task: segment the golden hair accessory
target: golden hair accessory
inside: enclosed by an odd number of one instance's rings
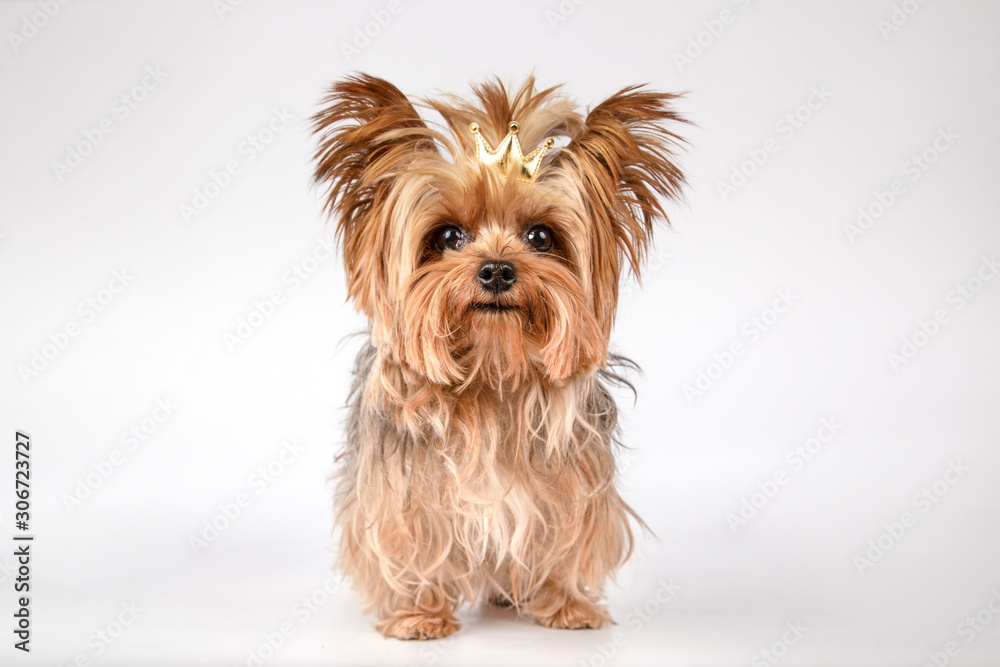
[[[522,154],[521,146],[517,137],[519,126],[517,122],[510,122],[508,128],[508,133],[496,149],[490,147],[479,132],[479,125],[475,123],[470,123],[470,130],[476,137],[476,156],[484,164],[495,167],[502,173],[506,174],[513,167],[518,170],[519,178],[526,181],[533,181],[537,176],[542,159],[545,153],[555,142],[551,137],[546,139],[543,145],[537,148],[526,156]]]

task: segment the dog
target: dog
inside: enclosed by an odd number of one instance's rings
[[[612,620],[602,600],[605,583],[633,551],[632,521],[643,524],[616,491],[617,410],[608,385],[623,381],[623,359],[608,352],[620,281],[632,271],[637,277],[656,222],[669,224],[663,202],[680,198],[686,181],[677,161],[684,119],[673,109],[679,95],[628,86],[583,114],[558,86],[539,91],[532,76],[516,89],[494,79],[474,85],[471,101],[450,94],[413,101],[388,81],[357,73],[334,84],[312,120],[318,143],[314,179],[321,186],[343,255],[349,298],[370,322],[370,338],[358,356],[335,495],[336,525],[340,533],[337,565],[357,589],[384,636],[405,639],[443,638],[460,628],[455,613],[462,602],[483,599],[512,608],[551,628],[597,628]],[[418,110],[440,117],[433,125]]]

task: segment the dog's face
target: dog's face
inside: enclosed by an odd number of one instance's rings
[[[483,382],[494,388],[509,388],[532,376],[557,383],[605,364],[621,272],[626,266],[637,272],[656,217],[664,217],[656,196],[676,196],[683,181],[670,153],[678,138],[664,123],[681,120],[670,110],[671,95],[627,89],[598,106],[584,119],[567,99],[552,89],[536,93],[531,79],[513,95],[497,83],[477,87],[478,106],[451,97],[427,102],[446,122],[451,134],[430,129],[407,99],[390,83],[362,75],[336,84],[315,123],[322,136],[316,178],[329,185],[328,208],[337,214],[351,297],[372,323],[373,344],[392,360],[438,384],[461,385]],[[549,150],[529,181],[517,166],[504,171],[479,159],[472,123],[490,146],[498,146],[510,130],[529,151],[551,137],[569,140],[564,147]]]

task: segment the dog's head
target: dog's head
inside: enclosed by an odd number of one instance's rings
[[[315,178],[328,187],[326,207],[335,218],[344,253],[350,296],[371,321],[373,344],[390,358],[437,384],[460,385],[482,382],[496,388],[509,387],[531,376],[558,382],[605,365],[622,271],[638,272],[656,220],[667,218],[658,198],[678,196],[684,180],[672,152],[681,140],[673,128],[682,120],[670,107],[675,95],[627,87],[582,116],[575,105],[555,88],[537,91],[531,78],[514,93],[496,81],[474,87],[475,103],[448,96],[421,102],[441,116],[448,130],[431,128],[418,114],[413,104],[392,84],[363,74],[335,83],[313,123],[320,138]]]

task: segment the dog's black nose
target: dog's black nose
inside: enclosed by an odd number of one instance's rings
[[[516,272],[514,266],[510,262],[491,260],[482,263],[478,269],[477,278],[480,284],[487,290],[495,294],[500,294],[510,289],[516,281]]]

